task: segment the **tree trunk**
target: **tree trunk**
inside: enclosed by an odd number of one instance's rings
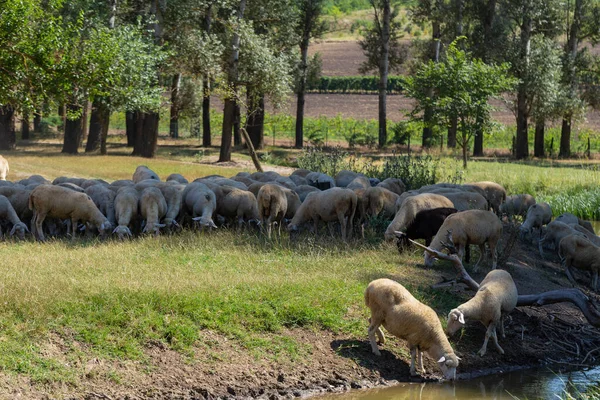
[[[86,132],[87,134],[88,125],[89,107],[89,103],[87,100],[84,102],[84,106],[82,112],[82,126],[80,134],[79,142],[80,146],[83,146],[83,144],[86,138]]]
[[[517,105],[517,122],[516,145],[516,159],[523,159],[529,156],[528,141],[528,128],[529,108],[527,92],[527,82],[522,81],[518,84]],[[521,26],[520,41],[520,56],[524,66],[524,71],[521,73],[524,78],[527,74],[529,65],[532,25],[532,20],[526,11],[523,17],[523,22]]]
[[[254,149],[262,149],[264,146],[264,94],[258,94],[248,88],[247,97],[247,107],[246,130],[253,145]]]
[[[154,157],[157,145],[159,118],[159,114],[155,112],[136,112],[135,129],[135,134],[136,132],[134,147],[132,155],[150,158]]]
[[[94,152],[98,150],[100,146],[101,125],[100,120],[100,104],[98,101],[94,101],[92,105],[92,109],[91,113],[88,137],[86,145],[85,152],[88,153]]]
[[[458,125],[458,119],[456,118],[452,118],[451,123],[448,129],[448,134],[447,147],[452,149],[456,148],[457,129]]]
[[[23,111],[23,114],[21,122],[22,123],[21,128],[21,136],[22,140],[29,140],[30,136],[30,126],[29,115],[28,111]]]
[[[59,128],[59,132],[62,128],[62,132],[64,132],[66,124],[66,119],[67,121],[66,114],[66,106],[67,105],[63,104],[59,106],[58,110],[58,114],[61,118],[62,122],[62,126],[60,130]]]
[[[179,115],[179,94],[181,83],[181,78],[183,74],[179,73],[174,75],[172,79],[171,96],[170,119],[170,132],[169,134],[171,138],[179,138],[179,127],[178,123]]]
[[[474,156],[480,157],[484,156],[483,147],[483,131],[481,127],[475,130],[474,139],[473,157]],[[478,121],[479,121],[478,125],[481,126],[481,118],[477,117]]]
[[[241,134],[240,130],[241,126],[241,110],[239,102],[236,101],[234,107],[234,119],[233,128],[234,146],[241,146]]]
[[[107,154],[107,139],[109,127],[111,110],[103,105],[100,107],[99,118],[99,122],[101,127],[100,134],[100,152],[103,156]]]
[[[572,129],[571,122],[572,117],[569,115],[565,115],[563,118],[562,125],[560,142],[560,146],[559,157],[563,158],[567,158],[571,156],[570,149],[570,142]]]
[[[232,133],[235,117],[235,95],[229,96],[224,100],[224,109],[222,131],[222,140],[220,152],[219,162],[226,162],[231,161],[231,145]],[[234,93],[237,93],[238,66],[239,49],[240,39],[239,34],[235,32],[232,38],[231,47],[232,51],[228,63],[228,73],[227,82],[233,89]],[[240,5],[236,15],[240,22],[243,17],[246,5],[246,0],[240,0]]]
[[[83,122],[82,111],[81,106],[77,105],[68,105],[66,114],[79,113],[79,117],[75,119],[67,119],[65,126],[64,135],[64,140],[63,144],[62,153],[71,154],[77,154],[80,146],[80,141],[82,137]]]
[[[202,143],[203,147],[209,147],[212,145],[211,140],[211,133],[210,110],[210,80],[206,78],[203,81],[203,90],[202,113],[202,126],[203,136]]]
[[[41,132],[42,114],[41,110],[36,110],[33,121],[33,131],[38,133]]]
[[[535,127],[534,150],[534,156],[536,157],[543,158],[545,155],[544,143],[545,127],[545,118],[537,118],[536,121]]]
[[[497,0],[488,0],[486,5],[484,14],[483,19],[483,30],[484,36],[483,40],[484,42],[482,54],[482,60],[487,63],[491,63],[491,58],[490,51],[493,47],[492,38],[493,40],[493,26],[496,13],[496,6]]]
[[[136,120],[137,116],[135,111],[126,111],[126,131],[127,143],[127,147],[134,147],[136,135]]]
[[[309,39],[310,32],[307,32],[305,27],[304,36],[300,44],[301,55],[300,70],[300,78],[297,96],[296,122],[295,131],[295,145],[294,147],[299,149],[303,147],[303,125],[304,119],[305,97],[308,62],[308,55]]]
[[[575,0],[575,7],[573,17],[573,21],[570,27],[567,43],[565,47],[566,58],[565,63],[565,80],[568,84],[569,97],[573,99],[578,96],[577,91],[577,77],[575,60],[577,56],[579,40],[579,34],[581,26],[582,14],[583,0]],[[567,110],[563,116],[563,120],[561,132],[560,147],[559,157],[570,158],[570,142],[572,127],[572,110]]]
[[[11,150],[15,149],[16,141],[16,128],[14,108],[9,105],[0,106],[0,150]]]
[[[379,63],[379,82],[378,89],[379,93],[378,97],[379,103],[378,101],[379,132],[378,143],[380,148],[387,146],[387,89],[389,62],[389,51],[390,29],[391,7],[390,0],[383,0],[382,4],[383,8],[381,39],[381,53]]]
[[[423,125],[422,143],[422,147],[427,148],[432,146],[433,132],[432,122],[434,110],[431,107],[427,106],[424,111],[423,117],[424,127]],[[431,59],[437,63],[439,60],[441,33],[441,26],[439,21],[435,20],[432,23],[432,32],[431,53],[430,55]],[[428,91],[428,96],[433,96],[435,91],[431,87]]]

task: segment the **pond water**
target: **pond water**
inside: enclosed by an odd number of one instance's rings
[[[590,221],[597,235],[598,234],[600,233],[600,221]]]
[[[568,392],[576,398],[590,386],[600,384],[600,366],[589,370],[560,373],[556,373],[550,368],[524,370],[503,374],[499,374],[468,380],[461,380],[454,382],[430,383],[403,383],[387,388],[351,391],[346,393],[319,397],[318,400],[394,400],[398,399],[415,400],[436,400],[453,399],[470,400],[487,398],[500,400],[529,399],[554,399],[565,398]]]

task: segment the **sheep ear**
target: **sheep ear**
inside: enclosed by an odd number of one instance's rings
[[[193,217],[192,220],[194,221],[198,221],[202,219],[202,217]]]
[[[16,231],[17,225],[15,225],[17,224],[13,225],[12,230],[11,228],[10,235],[12,236],[14,235]]]
[[[443,356],[436,362],[441,363],[442,363],[446,361],[446,357],[444,356]]]
[[[126,226],[126,231],[127,235],[131,237],[133,236],[131,230],[127,227]]]
[[[112,232],[113,234],[117,232],[118,228],[118,226],[115,228],[114,229]]]
[[[26,232],[30,232],[28,227],[26,226],[28,225],[23,224],[25,225],[23,225]]]
[[[162,228],[166,226],[165,224],[155,224],[155,227]]]
[[[216,229],[218,228],[215,223],[211,220],[209,223],[209,227],[211,227]]]
[[[464,314],[463,313],[459,313],[459,315],[458,319],[459,323],[464,324],[465,324]]]

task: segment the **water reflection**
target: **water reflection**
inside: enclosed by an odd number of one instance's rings
[[[323,400],[433,400],[458,399],[466,400],[477,399],[495,399],[499,400],[530,399],[553,399],[564,398],[566,393],[570,393],[575,398],[589,386],[600,384],[600,367],[591,370],[560,373],[554,372],[550,369],[528,370],[490,376],[464,381],[437,383],[401,383],[391,388],[352,391],[338,395],[331,395],[322,397]]]

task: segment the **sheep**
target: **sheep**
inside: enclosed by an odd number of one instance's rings
[[[319,192],[314,192],[309,194],[298,210],[288,226],[288,231],[293,232],[298,231],[300,224],[312,220],[314,224],[315,234],[317,231],[319,219],[325,222],[339,221],[341,225],[342,237],[345,242],[347,237],[351,237],[353,226],[353,221],[357,206],[357,196],[352,190],[339,188],[334,188]]]
[[[106,217],[111,224],[115,225],[116,221],[115,210],[115,201],[116,193],[108,188],[109,187],[99,184],[88,187],[84,192],[91,198],[94,203],[98,208]]]
[[[600,237],[594,234],[590,233],[587,229],[580,225],[572,225],[571,227],[576,231],[580,232],[581,233],[589,240],[595,245],[600,247]]]
[[[298,169],[294,170],[290,176],[299,176],[305,178],[307,178],[305,177],[313,171],[306,169],[299,168],[301,169]]]
[[[237,181],[242,183],[248,187],[255,183],[259,182],[248,177],[240,176],[234,176],[229,179],[236,181]]]
[[[400,196],[384,187],[377,186],[375,187],[370,187],[366,189],[363,198],[366,215],[376,217],[381,214],[384,218],[388,218],[390,219],[394,217],[396,213],[396,202]]]
[[[488,210],[489,206],[486,198],[481,195],[477,193],[469,192],[464,192],[460,191],[458,192],[444,193],[443,196],[448,198],[454,204],[454,208],[460,211],[471,210],[475,209],[480,210]]]
[[[33,216],[32,212],[29,208],[29,199],[31,192],[31,190],[15,186],[13,187],[0,187],[0,195],[6,196],[10,202],[21,221],[29,221]]]
[[[340,187],[348,187],[348,186],[355,178],[359,177],[361,177],[359,176],[366,177],[362,174],[347,170],[341,170],[341,171],[337,173],[334,180],[335,180],[335,186]]]
[[[429,247],[440,252],[443,248],[443,242],[447,240],[447,232],[451,230],[453,243],[457,248],[459,257],[462,261],[466,246],[472,244],[479,245],[480,249],[480,256],[475,266],[476,270],[485,256],[485,243],[488,243],[493,260],[492,269],[496,269],[497,263],[496,245],[502,234],[502,224],[494,213],[486,210],[468,210],[450,215],[446,218]],[[431,267],[435,259],[429,252],[425,252],[425,257],[424,262],[427,267]]]
[[[91,186],[98,185],[102,185],[107,186],[110,184],[109,183],[102,179],[85,179],[79,186],[84,190]]]
[[[563,222],[569,225],[579,225],[585,228],[589,233],[595,234],[592,224],[588,221],[583,220],[574,215],[570,213],[564,213],[560,215],[554,220],[558,221]]]
[[[25,224],[21,221],[7,197],[0,195],[0,219],[6,220],[12,224],[12,228],[10,232],[10,236],[17,234],[17,236],[20,240],[24,240],[26,232],[29,232],[29,230]],[[1,236],[1,230],[0,233]]]
[[[208,227],[217,228],[212,218],[212,217],[215,212],[217,203],[215,194],[206,184],[199,182],[192,182],[185,187],[182,196],[182,213],[186,215],[191,215],[193,221],[195,221],[199,223],[201,227]]]
[[[507,315],[516,307],[518,296],[517,288],[511,276],[507,271],[501,270],[494,270],[489,272],[481,283],[477,292],[473,298],[450,311],[448,318],[447,330],[450,336],[464,326],[467,320],[479,321],[487,328],[483,345],[478,353],[482,357],[485,355],[489,338],[492,337],[497,350],[504,355],[504,351],[498,343],[496,328],[499,327],[502,337],[505,338],[504,325],[504,317]]]
[[[139,165],[136,169],[131,179],[135,182],[133,183],[138,183],[144,180],[151,179],[160,181],[160,179],[157,174],[146,166]]]
[[[554,249],[558,251],[558,247],[560,240],[566,236],[573,234],[577,234],[583,236],[585,235],[575,230],[572,226],[558,220],[554,220],[547,225],[546,231],[544,237],[540,239],[538,243],[539,251],[542,258],[544,258],[543,247],[546,243],[551,243]]]
[[[574,284],[576,283],[571,270],[572,266],[582,269],[590,270],[592,273],[592,287],[594,291],[598,291],[598,272],[600,268],[600,248],[594,244],[584,236],[576,234],[572,234],[566,236],[559,241],[558,252],[561,262],[565,269],[568,279]]]
[[[444,207],[454,207],[453,203],[448,198],[435,194],[425,193],[406,198],[392,221],[388,226],[385,233],[385,239],[390,241],[396,238],[395,231],[404,231],[409,224],[413,221],[417,213],[420,211],[428,209]]]
[[[84,189],[77,185],[69,182],[63,182],[56,185],[62,187],[81,193],[84,193],[85,191]]]
[[[113,231],[122,240],[126,235],[130,237],[132,236],[130,225],[135,223],[138,219],[139,199],[140,195],[136,189],[130,186],[122,186],[116,193],[114,201],[114,206],[115,218],[118,225]]]
[[[523,235],[531,233],[533,229],[537,228],[539,231],[540,238],[542,233],[542,227],[550,222],[552,218],[552,211],[549,205],[545,202],[541,202],[530,206],[527,212],[525,221],[519,228],[520,234]]]
[[[367,189],[371,187],[371,186],[370,182],[368,178],[364,176],[357,176],[355,179],[350,182],[347,186],[348,189]]]
[[[287,202],[287,207],[286,211],[285,218],[291,220],[295,215],[298,209],[302,203],[298,194],[294,190],[283,188],[281,188],[286,196]]]
[[[319,192],[321,190],[313,186],[307,185],[301,185],[294,188],[294,190],[298,195],[302,203],[303,202],[304,202],[309,193],[315,192]]]
[[[82,183],[86,180],[85,178],[81,178],[67,177],[62,176],[62,177],[55,178],[52,182],[53,185],[59,185],[65,183],[73,184],[78,186],[81,187]],[[33,177],[31,177],[27,179],[31,179]]]
[[[226,218],[232,220],[237,219],[238,230],[239,228],[240,230],[245,220],[249,222],[258,222],[260,219],[256,197],[250,192],[233,187],[223,186],[224,196],[217,201],[217,213]]]
[[[311,172],[305,177],[309,185],[316,187],[322,190],[332,188],[336,186],[334,179],[330,176],[326,174],[317,172]]]
[[[46,179],[40,175],[31,175],[31,176],[25,179],[16,182],[14,183],[20,184],[26,187],[33,184],[37,185],[44,184],[48,184],[51,182]]]
[[[289,189],[293,189],[297,186],[294,181],[287,177],[280,177],[271,182],[279,184],[281,186],[285,187]]]
[[[132,180],[126,179],[124,180],[116,180],[109,184],[108,188],[116,192],[122,187],[127,186],[134,186],[135,184]]]
[[[387,278],[382,278],[370,282],[365,292],[365,302],[371,313],[368,335],[373,353],[380,357],[381,353],[377,346],[376,335],[381,345],[385,344],[385,337],[381,327],[385,327],[387,331],[397,337],[406,341],[411,353],[410,374],[416,376],[415,362],[418,354],[418,368],[425,374],[422,359],[422,351],[427,352],[437,363],[446,379],[455,379],[459,360],[455,354],[444,332],[436,312],[428,306],[415,299],[409,291],[400,284]]]
[[[6,177],[9,172],[9,164],[7,160],[4,157],[0,155],[0,180],[5,181],[6,179]]]
[[[55,185],[44,185],[37,186],[32,192],[29,199],[29,209],[33,211],[33,216],[31,224],[31,232],[41,241],[45,240],[44,234],[42,228],[42,224],[46,217],[52,217],[62,219],[71,219],[72,239],[76,238],[77,224],[79,220],[95,225],[99,230],[101,235],[111,228],[111,224],[108,220],[98,209],[90,197],[84,193],[80,193]]]
[[[177,222],[181,208],[183,193],[186,186],[173,181],[169,182],[159,182],[156,186],[162,193],[165,199],[167,206],[167,210],[162,222],[168,228],[181,228]]]
[[[419,211],[416,215],[414,219],[399,238],[398,244],[399,250],[404,246],[408,245],[408,239],[425,239],[426,246],[429,246],[433,237],[437,234],[445,219],[450,215],[459,211],[457,209],[449,207],[441,207]]]
[[[488,181],[481,181],[468,184],[469,185],[477,187],[484,191],[484,196],[488,201],[490,207],[498,216],[500,212],[500,205],[505,201],[507,196],[505,188],[501,185],[494,182]]]
[[[500,206],[500,211],[502,214],[506,214],[509,218],[513,216],[518,216],[525,217],[528,210],[530,206],[536,204],[535,198],[529,194],[519,194],[517,195],[512,195],[507,197],[505,202]]]
[[[160,221],[167,213],[167,203],[161,191],[156,187],[148,187],[143,189],[140,196],[139,209],[145,225],[143,229],[142,233],[154,233],[155,235],[159,235],[160,229],[166,226],[165,224],[161,224]]]
[[[262,225],[266,227],[268,237],[271,238],[271,231],[274,224],[277,223],[279,230],[279,235],[281,235],[281,227],[287,211],[287,198],[281,187],[273,184],[266,184],[260,188],[257,198],[258,205],[258,209]]]
[[[378,187],[382,187],[387,189],[399,195],[400,195],[406,191],[406,186],[402,181],[401,179],[397,178],[388,178],[377,184]]]
[[[182,184],[188,184],[189,182],[183,175],[176,173],[172,173],[174,174],[171,174],[167,177],[166,182],[174,181],[179,183]]]
[[[308,181],[305,178],[298,175],[290,175],[289,178],[296,186],[307,185],[308,185]]]

